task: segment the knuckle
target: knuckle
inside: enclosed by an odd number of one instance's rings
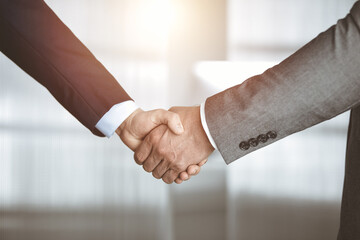
[[[172,174],[171,177],[171,181],[174,182],[178,177],[178,172],[177,174],[176,172]]]
[[[154,173],[156,177],[160,179],[162,178],[161,171],[159,167],[155,168],[153,171],[153,175]]]
[[[149,165],[143,165],[143,169],[147,172],[150,173],[151,172],[149,167],[147,166]]]
[[[168,152],[166,157],[168,158],[170,162],[175,163],[177,161],[178,161],[177,155],[176,152],[172,151],[170,152]]]
[[[183,171],[185,167],[185,164],[183,162],[179,161],[177,161],[176,163],[175,161],[174,167],[176,171]]]
[[[167,148],[165,146],[161,145],[157,147],[156,150],[157,154],[161,156],[162,156],[166,155],[167,151]]]
[[[163,180],[166,184],[170,184],[173,182],[171,180],[167,178],[163,178]]]
[[[158,173],[154,171],[155,172],[152,172],[153,177],[157,179],[160,179],[160,177]]]
[[[159,116],[159,115],[163,115],[166,111],[163,109],[158,109],[154,110],[154,113]]]
[[[134,155],[134,159],[137,164],[142,165],[144,161],[143,156],[142,158],[142,153],[138,152],[137,151]]]

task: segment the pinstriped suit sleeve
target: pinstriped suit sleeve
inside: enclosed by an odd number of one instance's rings
[[[207,99],[205,106],[205,113],[210,132],[220,152],[227,164],[247,154],[292,134],[329,119],[343,112],[352,108],[360,103],[360,2],[357,1],[347,16],[329,29],[318,36],[284,61],[260,75],[252,77],[243,83],[219,93]]]

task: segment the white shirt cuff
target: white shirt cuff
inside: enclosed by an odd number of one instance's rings
[[[217,147],[214,140],[213,139],[211,135],[206,121],[205,112],[205,103],[202,103],[200,106],[200,112],[201,122],[204,130],[209,140],[209,141],[213,147],[217,150]]]
[[[130,116],[133,112],[139,108],[135,103],[134,101],[130,100],[117,104],[115,104],[98,122],[95,127],[102,133],[109,138],[113,135],[117,128],[121,125],[124,120]]]

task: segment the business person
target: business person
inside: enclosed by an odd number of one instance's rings
[[[180,182],[188,176],[177,178],[178,174],[192,164],[198,163],[209,155],[214,149],[218,149],[227,164],[249,153],[297,132],[329,119],[352,108],[348,135],[345,178],[341,214],[341,223],[338,240],[354,240],[360,239],[360,60],[360,2],[357,1],[346,17],[314,39],[284,61],[260,75],[252,77],[242,84],[233,87],[208,98],[200,107],[176,108],[170,109],[180,115],[185,131],[182,135],[176,136],[165,128],[161,126],[153,130],[145,139],[136,151],[135,156],[136,161],[152,171],[154,176],[170,183],[174,181]]]
[[[177,114],[162,110],[156,110],[145,112],[140,109],[109,72],[105,68],[62,22],[43,0],[0,0],[0,51],[4,54],[35,79],[49,90],[52,95],[74,116],[95,135],[110,137],[115,131],[130,149],[135,150],[147,133],[155,127],[165,123],[175,133],[180,135],[183,131],[182,125]]]

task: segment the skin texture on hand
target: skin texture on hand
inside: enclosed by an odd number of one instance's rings
[[[161,109],[154,110],[150,111],[144,111],[139,108],[130,115],[119,127],[116,132],[125,145],[128,146],[131,150],[135,151],[138,146],[140,145],[143,140],[152,130],[160,125],[167,125],[166,128],[168,127],[175,134],[183,134],[184,130],[178,114]]]
[[[184,181],[186,181],[188,180],[193,176],[197,175],[200,171],[202,166],[206,163],[208,159],[204,159],[204,160],[199,163],[200,164],[194,165],[190,165],[187,169],[186,171],[180,173],[176,180],[175,179],[175,183],[180,184]]]
[[[204,164],[207,158],[214,150],[207,137],[200,120],[200,109],[197,105],[196,107],[179,107],[171,108],[170,111],[178,114],[184,127],[184,131],[181,135],[177,135],[172,132],[165,126],[160,126],[156,128],[147,135],[142,143],[136,150],[134,156],[136,162],[142,165],[146,172],[152,172],[153,176],[158,179],[162,178],[164,182],[170,184],[176,179],[176,183],[181,183],[181,179],[185,179],[190,177],[184,175],[194,175],[192,171],[196,170],[198,173],[199,167],[193,165]],[[187,169],[189,173],[185,173]]]

